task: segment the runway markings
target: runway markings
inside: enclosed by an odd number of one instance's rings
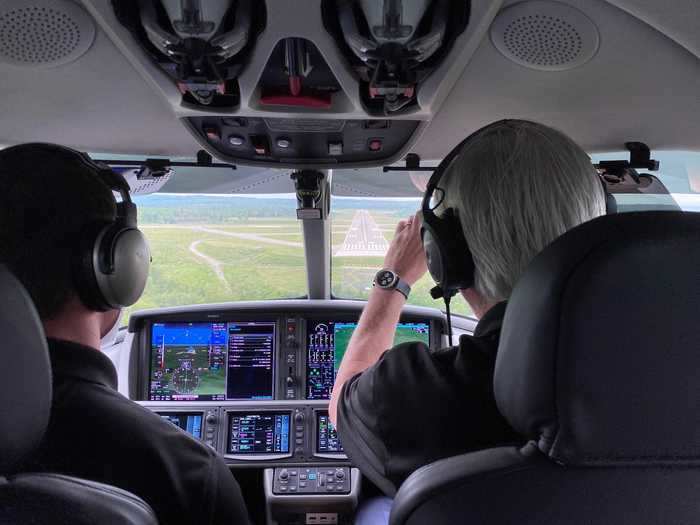
[[[347,257],[385,256],[389,243],[371,215],[367,210],[358,210],[354,215],[351,226],[348,230],[341,248],[335,254],[337,257]]]

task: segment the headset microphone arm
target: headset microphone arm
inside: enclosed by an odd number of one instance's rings
[[[453,346],[452,328],[450,306],[451,298],[458,292],[455,290],[449,290],[446,294],[441,286],[435,286],[429,291],[433,299],[437,299],[442,298],[444,301],[446,309],[446,314],[448,335],[449,347]]]

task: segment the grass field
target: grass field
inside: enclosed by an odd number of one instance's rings
[[[239,197],[188,196],[180,197],[156,194],[137,199],[141,227],[150,243],[153,259],[146,289],[141,299],[129,309],[123,319],[125,324],[130,311],[157,307],[247,300],[305,297],[307,288],[303,242],[300,224],[295,218],[295,202],[291,199],[255,199]],[[373,277],[382,264],[383,257],[332,257],[332,290],[335,297],[366,299],[369,293]],[[332,218],[332,234],[333,254],[342,246],[357,210],[370,204],[365,200],[334,200]],[[378,228],[387,240],[391,240],[396,223],[414,210],[417,203],[374,204],[370,212]],[[442,303],[433,301],[429,294],[432,282],[428,275],[415,285],[409,303],[440,308]],[[456,313],[470,314],[463,301],[456,299],[453,308]]]

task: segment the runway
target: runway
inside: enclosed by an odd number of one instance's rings
[[[354,216],[343,243],[340,249],[336,252],[335,256],[346,257],[375,256],[383,257],[386,254],[389,244],[384,235],[369,212],[366,210],[358,210]]]

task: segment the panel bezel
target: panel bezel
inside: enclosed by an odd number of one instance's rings
[[[211,323],[215,322],[228,323],[244,323],[249,322],[274,323],[274,346],[272,360],[272,398],[263,400],[247,399],[215,400],[211,402],[219,404],[226,402],[241,402],[276,401],[279,389],[278,378],[279,362],[283,359],[281,326],[283,326],[281,317],[273,315],[244,313],[240,314],[235,311],[222,313],[214,313],[198,312],[190,314],[180,313],[146,319],[140,330],[137,370],[141,371],[138,375],[138,395],[137,399],[141,401],[150,401],[158,403],[179,403],[185,401],[179,400],[150,400],[151,358],[152,328],[155,323]],[[209,402],[209,400],[197,401],[192,402]]]
[[[357,322],[366,303],[362,301],[333,299],[329,300],[298,300],[256,301],[184,306],[133,312],[129,322],[129,331],[137,332],[134,338],[130,363],[130,393],[134,400],[159,404],[211,404],[215,405],[280,403],[294,400],[285,399],[286,355],[293,351],[285,345],[285,319],[292,318],[296,320],[296,361],[297,399],[300,405],[319,402],[327,404],[327,400],[307,400],[307,384],[308,331],[310,323],[325,320],[349,321]],[[276,322],[275,350],[273,357],[273,400],[189,401],[149,401],[151,327],[154,322],[252,322]],[[433,308],[404,306],[401,322],[430,322],[430,348],[441,348],[446,325],[443,313]],[[452,325],[457,326],[463,321],[469,324],[472,320],[455,318]]]
[[[311,455],[316,458],[340,460],[347,460],[348,456],[343,452],[330,453],[328,452],[318,452],[318,425],[319,427],[318,418],[320,413],[324,413],[327,415],[329,412],[327,407],[325,408],[316,408],[312,409],[312,422],[313,434],[311,442]]]
[[[294,412],[293,408],[271,407],[262,407],[254,406],[245,408],[241,407],[223,407],[220,414],[220,420],[219,427],[222,431],[219,434],[219,445],[218,449],[224,458],[232,460],[242,461],[246,462],[255,461],[265,462],[286,459],[293,457],[296,451],[293,437],[296,431],[296,423],[293,416]],[[229,427],[231,414],[250,414],[253,413],[272,413],[277,414],[284,413],[289,416],[289,453],[240,454],[233,454],[228,452]]]
[[[308,399],[308,353],[309,333],[314,323],[326,321],[329,322],[358,322],[361,312],[358,312],[356,316],[350,314],[344,313],[325,315],[312,314],[304,316],[305,326],[302,361],[301,363],[303,386],[302,399],[308,402],[321,401],[328,401],[328,399]],[[442,335],[444,331],[444,320],[435,318],[430,316],[425,316],[403,313],[400,318],[400,323],[428,323],[430,332],[429,337],[430,348],[442,348]]]

